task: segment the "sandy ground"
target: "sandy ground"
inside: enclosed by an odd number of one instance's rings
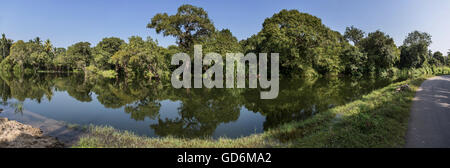
[[[64,144],[60,142],[55,138],[48,136],[43,135],[43,132],[39,128],[35,128],[31,126],[20,123],[16,121],[9,120],[6,118],[0,118],[0,148],[57,148],[64,147]]]

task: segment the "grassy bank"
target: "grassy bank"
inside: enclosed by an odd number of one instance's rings
[[[214,147],[223,147],[236,148],[243,147],[248,148],[271,147],[362,147],[403,147],[410,111],[410,106],[416,90],[425,79],[433,74],[446,74],[450,73],[450,68],[431,70],[431,73],[423,73],[420,77],[415,74],[425,70],[416,70],[404,73],[415,75],[410,79],[402,82],[394,83],[386,87],[376,90],[356,101],[323,112],[303,121],[289,123],[263,133],[236,139],[228,139],[224,138],[216,140],[208,139],[159,138],[151,138],[139,136],[127,131],[119,131],[111,127],[90,126],[88,134],[80,139],[80,141],[73,147],[80,147],[84,148],[95,147],[105,147],[109,148],[122,147],[184,147],[191,148]],[[405,84],[409,85],[410,89],[402,91],[396,89]]]

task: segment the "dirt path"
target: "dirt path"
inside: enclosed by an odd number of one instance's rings
[[[0,118],[0,148],[59,148],[65,146],[55,138],[48,136],[44,136],[39,128],[35,128],[29,125],[27,125],[14,121],[9,120],[6,118]]]
[[[409,122],[406,140],[406,147],[409,148],[450,148],[450,76],[437,76],[429,79],[422,83],[421,87],[418,90],[414,99],[411,111],[411,117]]]

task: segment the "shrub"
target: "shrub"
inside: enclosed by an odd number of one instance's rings
[[[116,71],[112,70],[102,70],[104,71],[100,71],[99,74],[101,76],[105,78],[114,78],[118,75]]]

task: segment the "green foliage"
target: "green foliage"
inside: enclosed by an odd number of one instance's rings
[[[204,53],[215,52],[221,54],[241,52],[246,53],[280,53],[280,72],[284,75],[294,76],[298,75],[312,77],[327,75],[335,76],[341,74],[356,76],[375,75],[389,76],[395,73],[394,65],[399,68],[419,68],[429,66],[441,66],[450,64],[449,58],[438,52],[433,53],[428,49],[431,42],[431,36],[424,32],[415,31],[409,34],[400,48],[395,45],[394,40],[383,32],[379,31],[371,33],[366,37],[364,31],[354,27],[347,27],[343,36],[338,32],[332,30],[323,24],[320,18],[294,10],[283,10],[264,21],[262,30],[249,38],[238,42],[229,29],[216,30],[206,11],[202,8],[190,5],[181,5],[175,14],[160,13],[155,15],[147,26],[166,36],[176,37],[178,46],[173,45],[166,48],[159,46],[153,39],[144,40],[140,37],[132,36],[128,43],[117,37],[103,38],[95,47],[91,48],[89,42],[80,42],[66,48],[54,48],[50,40],[43,41],[38,37],[26,42],[20,40],[14,43],[3,34],[0,43],[0,62],[2,71],[12,71],[24,73],[20,68],[35,72],[50,71],[58,72],[77,71],[83,72],[89,76],[96,75],[111,77],[116,76],[122,76],[135,79],[142,77],[149,79],[160,79],[168,77],[171,71],[177,67],[170,65],[171,56],[179,52],[185,52],[192,56],[193,44],[202,44]],[[350,40],[354,45],[349,44]]]
[[[373,69],[378,72],[379,72],[393,68],[395,63],[399,60],[400,55],[400,51],[396,46],[394,40],[383,32],[379,31],[369,33],[367,37],[361,40],[358,45],[364,53],[367,53],[367,63],[366,67]]]
[[[26,43],[21,40],[18,41],[12,45],[9,57],[15,63],[21,64],[22,65],[26,62],[28,61],[27,56],[31,54],[30,53],[29,48],[28,48]]]
[[[5,34],[2,34],[2,38],[0,40],[0,61],[1,61],[7,57],[10,53],[10,49],[13,43],[13,40],[9,39],[7,39]]]
[[[446,64],[446,59],[441,52],[438,51],[434,53],[430,61],[431,66],[432,65],[441,66]]]
[[[55,48],[54,51],[55,58],[53,60],[53,64],[55,67],[56,71],[60,71],[58,72],[64,71],[68,71],[69,65],[69,61],[66,55],[66,49],[64,48]]]
[[[100,76],[104,77],[105,78],[113,78],[117,77],[117,72],[113,70],[104,70],[99,72],[98,72]]]
[[[350,41],[352,41],[354,45],[358,45],[358,44],[364,37],[364,33],[365,35],[364,31],[360,30],[361,29],[356,28],[353,26],[349,27],[347,27],[345,32],[344,34],[344,38]]]
[[[83,70],[85,70],[86,67],[89,66],[92,61],[92,51],[89,42],[80,42],[70,46],[69,45],[66,55],[68,59],[69,64],[73,67]]]
[[[320,19],[314,16],[294,10],[282,10],[282,11],[265,20],[263,24],[263,30],[256,35],[242,42],[244,50],[258,53],[280,53],[280,66],[282,74],[300,74],[308,76],[307,72],[313,69],[321,74],[325,74],[329,73],[334,74],[341,72],[344,68],[341,64],[340,56],[342,51],[343,38],[339,33],[334,31],[323,25]]]
[[[84,73],[87,77],[95,77],[95,76],[99,71],[99,70],[96,66],[92,65],[90,65],[86,67],[85,66]]]
[[[9,68],[2,68],[5,70],[9,69],[12,67],[28,68],[30,72],[31,71],[37,72],[39,70],[50,70],[55,68],[60,63],[61,59],[56,57],[63,52],[65,52],[65,49],[55,49],[51,43],[50,40],[46,40],[44,44],[39,40],[41,39],[37,37],[35,40],[31,40],[25,43],[21,40],[18,41],[11,46],[10,54],[7,58],[10,60],[6,61],[10,64]],[[17,70],[14,72],[25,72]]]
[[[428,35],[430,34],[423,32],[415,31],[410,33],[409,33],[407,37],[404,41],[403,47],[402,45],[401,48],[401,59],[399,65],[400,67],[405,68],[418,68],[423,66],[427,61],[429,56],[428,52],[428,48],[432,42],[431,39],[431,35]]]
[[[221,54],[224,58],[226,55],[226,53],[233,53],[242,52],[242,49],[236,37],[233,36],[229,29],[222,29],[224,30],[214,32],[211,36],[205,37],[202,41],[203,51],[204,53],[208,53],[213,52]]]
[[[93,52],[94,64],[101,69],[114,69],[116,65],[109,63],[110,58],[117,52],[120,50],[120,46],[124,44],[126,42],[125,41],[119,38],[113,37],[109,37],[111,38],[105,38],[101,41],[93,48]]]
[[[13,59],[12,61],[11,57],[6,57],[5,60],[4,58],[0,64],[0,70],[3,72],[8,72],[12,70],[12,66],[14,65]]]
[[[209,140],[201,139],[185,139],[169,137],[159,139],[157,138],[150,138],[139,136],[134,133],[126,131],[120,131],[108,126],[95,126],[91,125],[88,129],[89,134],[84,135],[73,147],[76,148],[99,148],[103,147],[108,148],[156,148],[197,148],[201,147],[206,148],[254,148],[269,147],[277,144],[276,142],[268,141],[259,136],[253,136],[236,139],[220,138],[216,140],[208,139]]]
[[[181,50],[186,52],[192,49],[194,43],[198,42],[200,38],[206,37],[213,33],[215,30],[214,26],[212,22],[209,18],[207,13],[204,9],[190,5],[183,5],[178,8],[177,14],[169,16],[167,13],[160,13],[154,16],[151,21],[147,26],[147,28],[154,28],[158,34],[162,32],[164,36],[172,36],[177,38],[177,43],[181,49]]]
[[[361,76],[366,72],[368,71],[367,64],[367,54],[365,53],[360,52],[359,48],[350,45],[346,45],[345,44],[343,53],[341,54],[341,58],[342,62],[344,65],[344,73],[346,74],[350,74],[353,76]]]
[[[166,58],[164,55],[165,49],[158,46],[156,42],[149,38],[145,41],[140,37],[134,36],[129,39],[129,43],[121,46],[119,51],[114,54],[109,61],[109,62],[118,66],[117,70],[118,73],[123,72],[126,77],[140,75],[144,75],[150,79],[164,77],[168,76]]]
[[[14,75],[19,76],[22,74],[23,74],[24,70],[25,69],[21,66],[19,65],[21,64],[15,64],[13,67],[13,71]]]

